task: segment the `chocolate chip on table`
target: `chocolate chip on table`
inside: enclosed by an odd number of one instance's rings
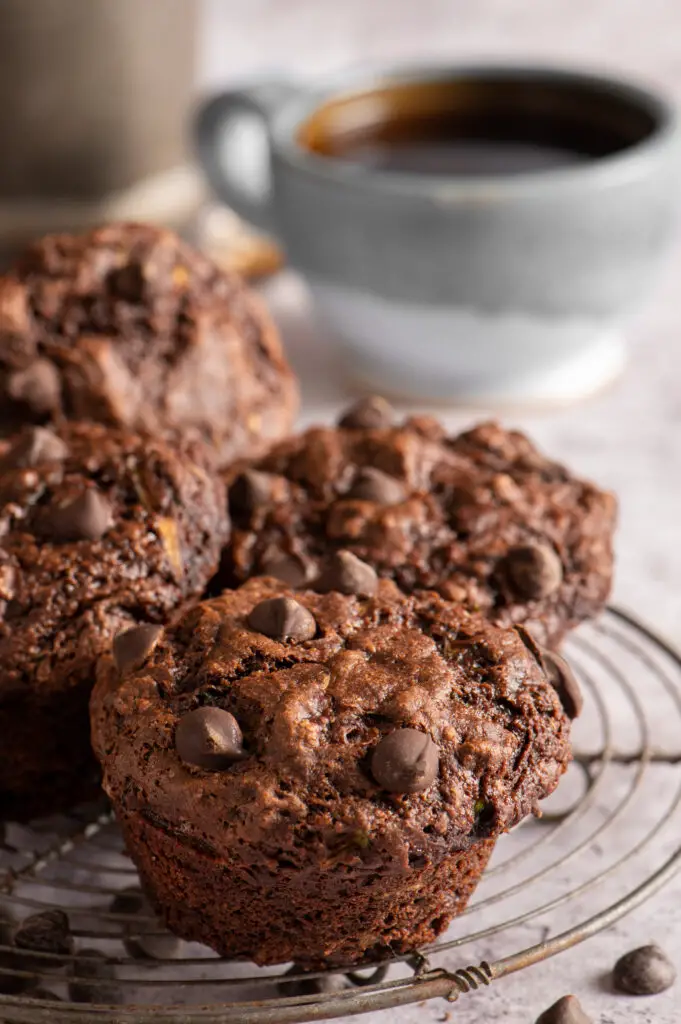
[[[585,1013],[576,997],[568,994],[560,999],[540,1015],[536,1020],[536,1024],[592,1024],[592,1020]]]
[[[387,791],[399,793],[413,793],[423,791],[431,786],[438,774],[439,760],[439,750],[429,734],[410,728],[403,728],[384,736],[371,755],[371,772],[377,784]]]
[[[371,396],[357,400],[339,419],[340,428],[359,429],[378,429],[387,428],[393,425],[395,418],[394,410],[386,400],[379,396]]]
[[[401,482],[380,470],[371,467],[367,467],[359,471],[352,486],[345,496],[350,499],[375,502],[382,505],[397,504],[405,500],[405,488]]]
[[[180,758],[187,763],[208,770],[222,770],[244,757],[242,732],[235,718],[231,713],[216,707],[200,707],[184,715],[178,723],[175,734],[175,745]]]
[[[59,462],[64,460],[68,453],[67,445],[52,431],[43,427],[26,427],[19,435],[0,463],[0,469],[4,470],[24,468],[31,468],[46,462]]]
[[[237,477],[229,491],[229,499],[230,507],[239,512],[251,513],[260,506],[268,502],[272,493],[272,478],[270,474],[255,470],[248,470]]]
[[[37,359],[28,368],[14,372],[8,379],[6,387],[8,397],[15,401],[23,403],[29,407],[35,414],[41,416],[49,414],[59,407],[61,394],[61,387],[59,374],[53,363],[44,359]]]
[[[613,972],[614,987],[619,991],[635,995],[651,995],[660,993],[671,987],[676,979],[676,969],[664,952],[657,945],[651,944],[636,949],[624,955],[616,962]]]
[[[513,592],[523,599],[536,600],[545,598],[557,590],[563,579],[562,562],[554,549],[544,544],[527,544],[510,549],[503,562],[504,574]]]
[[[315,588],[321,592],[330,592],[335,591],[343,594],[369,597],[374,595],[378,587],[378,577],[376,571],[369,565],[347,550],[342,550],[333,554],[329,559],[324,570],[315,584]]]
[[[101,950],[85,948],[80,951],[70,967],[71,978],[68,984],[69,995],[71,1000],[78,1003],[94,1003],[112,1005],[123,1003],[123,995],[119,986],[110,983],[115,980],[115,969]]]
[[[65,955],[72,953],[73,949],[73,939],[71,935],[68,916],[63,910],[54,909],[35,914],[28,917],[21,923],[14,936],[14,945],[19,948],[37,952]]]
[[[46,532],[52,540],[58,543],[83,540],[96,541],[100,540],[112,524],[112,510],[109,502],[96,488],[90,487],[66,505],[53,507],[46,522]]]
[[[114,638],[112,648],[114,661],[119,672],[124,673],[133,669],[140,667],[153,651],[164,631],[161,625],[143,624],[118,633]]]
[[[278,554],[264,558],[260,567],[261,575],[273,577],[295,588],[304,587],[309,578],[304,562],[295,555]]]
[[[248,616],[248,625],[254,630],[276,640],[306,641],[312,639],[316,632],[316,620],[310,611],[298,602],[289,597],[278,597],[265,600],[256,605]]]
[[[150,932],[138,930],[133,922],[125,922],[122,927],[123,933],[123,943],[128,955],[135,959],[148,959],[169,960],[181,958],[182,953],[182,941],[166,930]],[[128,917],[154,918],[153,909],[139,887],[129,887],[117,893],[110,906],[110,913]],[[141,927],[148,928],[150,922],[144,921]]]
[[[578,682],[572,670],[567,662],[563,657],[548,649],[541,649],[541,663],[549,681],[555,690],[558,696],[566,715],[572,720],[580,716],[583,707],[583,696]]]

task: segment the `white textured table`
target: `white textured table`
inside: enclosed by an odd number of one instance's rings
[[[208,88],[274,68],[301,74],[322,72],[361,60],[428,57],[451,60],[498,56],[579,62],[635,72],[681,96],[681,13],[676,0],[553,0],[542,5],[528,0],[418,0],[345,0],[341,3],[297,0],[208,0],[203,45],[203,81]],[[681,646],[681,348],[680,249],[632,343],[632,360],[624,377],[607,393],[583,406],[549,414],[511,416],[512,423],[525,428],[553,455],[619,493],[621,508],[615,598]],[[639,943],[656,940],[673,956],[681,972],[681,876],[666,891],[609,932],[560,957],[503,981],[449,1009],[452,1022],[525,1024],[562,994],[575,991],[594,1018],[606,1024],[652,1021],[673,1024],[681,1020],[681,979],[671,993],[641,1001],[611,995],[601,979],[621,952]],[[293,275],[283,274],[266,290],[282,325],[290,354],[303,383],[303,421],[332,418],[347,394],[327,340],[313,327],[304,286]],[[445,1003],[436,1003],[366,1016],[367,1024],[423,1024],[444,1019]],[[528,925],[506,939],[504,949],[520,948],[537,940],[537,925]],[[445,417],[456,427],[482,415],[449,411]]]

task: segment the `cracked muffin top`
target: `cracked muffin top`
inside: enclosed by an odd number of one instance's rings
[[[212,444],[222,462],[255,452],[290,429],[298,407],[297,383],[284,357],[276,329],[260,301],[237,276],[226,272],[168,230],[140,224],[112,224],[82,235],[49,235],[34,243],[0,281],[0,433],[11,433],[25,423],[43,424],[63,420],[92,420],[179,440],[192,434]]]
[[[123,811],[139,813],[180,841],[217,856],[229,853],[248,862],[250,871],[271,871],[278,864],[303,866],[309,858],[361,858],[389,871],[438,860],[448,853],[512,827],[554,789],[569,760],[569,723],[541,652],[522,630],[502,629],[432,593],[405,594],[344,551],[328,565],[320,590],[295,591],[273,578],[258,578],[195,607],[162,633],[130,630],[117,637],[111,656],[101,658],[91,704],[94,749],[103,767],[105,788]]]
[[[0,457],[0,711],[9,708],[12,695],[22,699],[32,687],[45,692],[74,687],[93,674],[95,660],[117,630],[140,621],[163,622],[184,600],[201,592],[212,572],[229,531],[223,489],[207,452],[199,442],[177,451],[161,441],[96,424],[67,424],[54,431],[40,427],[27,427],[13,438]]]
[[[234,529],[223,559],[221,582],[232,587],[257,574],[273,575],[297,587],[313,581],[327,555],[339,549],[349,549],[405,590],[432,589],[501,625],[525,623],[542,643],[557,645],[569,628],[601,611],[611,586],[616,505],[614,497],[542,455],[524,435],[487,422],[453,438],[431,417],[412,417],[398,424],[388,403],[376,398],[361,401],[342,417],[337,427],[315,427],[277,444],[265,457],[229,469],[227,476]]]

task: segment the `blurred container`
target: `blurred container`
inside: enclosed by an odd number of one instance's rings
[[[200,189],[186,158],[186,128],[193,99],[198,5],[192,0],[2,0],[0,7],[0,141],[0,244],[6,249],[22,242],[25,236],[55,229],[80,228],[118,214],[169,222],[181,221],[197,205]]]

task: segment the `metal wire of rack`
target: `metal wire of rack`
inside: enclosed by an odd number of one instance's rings
[[[148,1024],[237,1021],[241,1024],[285,1024],[349,1016],[438,997],[453,1001],[586,940],[644,902],[681,869],[681,749],[675,744],[681,722],[681,656],[628,613],[612,608],[599,622],[579,630],[570,640],[569,655],[585,689],[586,707],[575,731],[575,761],[565,783],[548,803],[544,818],[523,823],[501,841],[473,901],[442,940],[410,957],[399,957],[370,969],[299,974],[289,967],[258,969],[251,964],[221,960],[204,947],[186,944],[166,934],[134,888],[138,880],[108,809],[97,807],[27,827],[8,825],[0,835],[0,1020],[60,1024],[97,1020]],[[11,922],[52,907],[66,910],[78,946],[73,954],[27,952],[12,945]],[[537,925],[537,943],[515,951],[520,926]],[[654,737],[648,709],[655,706],[666,711],[657,715]],[[578,881],[567,886],[566,868]],[[611,841],[616,826],[619,844]]]

